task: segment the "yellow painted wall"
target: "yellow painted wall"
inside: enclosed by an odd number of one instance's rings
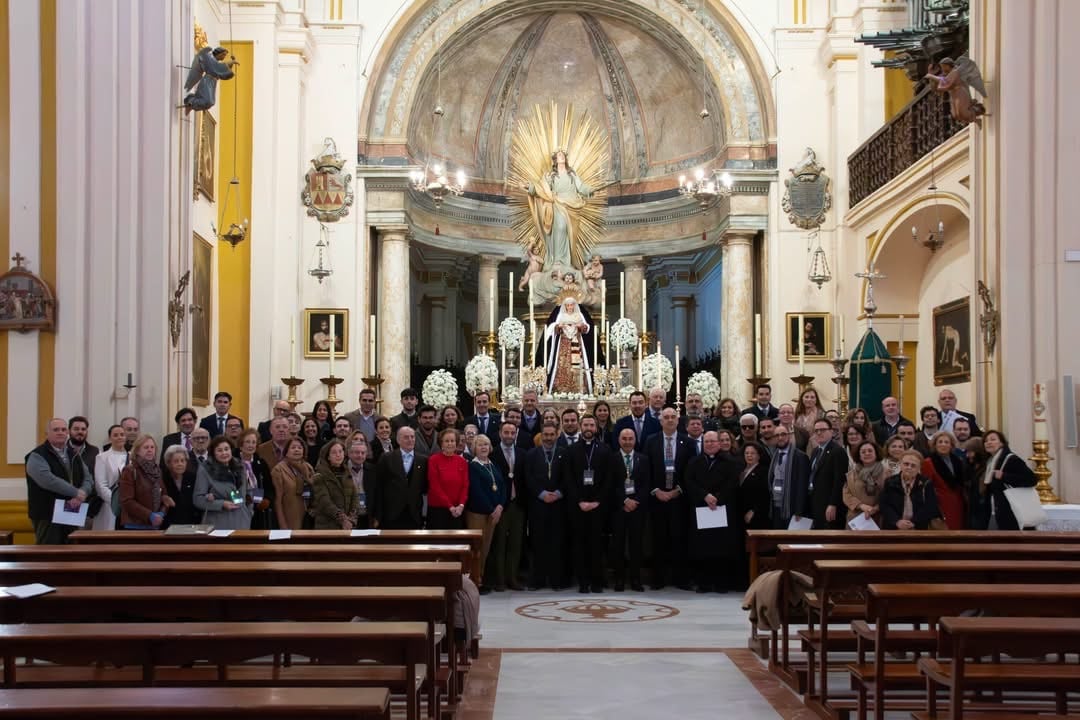
[[[917,413],[918,407],[917,388],[915,380],[917,376],[917,356],[918,342],[905,341],[904,351],[911,359],[905,371],[904,392],[903,402],[901,408],[901,414],[906,418],[915,422],[918,427],[920,423]],[[892,377],[892,385],[891,392],[893,396],[899,397],[899,382],[895,371]],[[888,341],[886,345],[891,356],[899,353],[899,344],[894,341]]]
[[[41,0],[40,7],[41,134],[40,161],[40,275],[49,287],[57,292],[57,195],[54,172],[60,172],[57,163],[57,121],[56,38],[57,0]],[[39,370],[37,427],[43,428],[54,412],[55,360],[56,334],[52,332],[39,332]]]
[[[914,92],[913,85],[902,70],[882,70],[884,86],[884,112],[886,121],[890,120],[906,105],[914,98]],[[896,55],[895,51],[884,51],[885,58],[892,58]]]
[[[239,63],[235,78],[218,84],[218,128],[219,148],[217,158],[217,232],[222,233],[233,223],[251,217],[253,81],[254,54],[252,42],[233,42],[229,47]],[[250,264],[252,237],[258,226],[253,223],[246,239],[235,248],[218,238],[216,251],[218,284],[216,293],[218,356],[218,384],[210,393],[224,390],[232,393],[234,413],[245,417],[249,404],[250,314],[251,280]],[[229,190],[229,183],[233,175],[234,148],[235,152],[235,174],[240,182]],[[252,419],[244,417],[246,424]]]

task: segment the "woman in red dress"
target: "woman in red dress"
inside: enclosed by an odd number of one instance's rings
[[[930,454],[922,463],[922,474],[932,481],[941,511],[948,529],[959,530],[967,527],[966,489],[969,482],[966,458],[956,452],[956,440],[950,431],[938,431],[930,440]]]

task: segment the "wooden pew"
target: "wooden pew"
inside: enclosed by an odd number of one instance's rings
[[[171,720],[203,720],[210,718],[225,720],[353,720],[390,718],[389,693],[385,688],[327,688],[323,687],[289,688],[202,687],[198,688],[112,688],[105,692],[95,689],[0,689],[0,718],[44,720],[110,720],[145,717],[148,711],[153,717]]]
[[[885,583],[869,585],[866,604],[866,621],[853,622],[853,629],[860,640],[858,661],[848,667],[859,696],[856,716],[861,720],[866,717],[867,691],[872,686],[874,693],[874,715],[877,720],[883,720],[887,707],[884,696],[886,690],[899,687],[921,687],[922,683],[915,663],[894,662],[886,663],[886,651],[926,649],[889,642],[894,633],[891,624],[900,621],[922,621],[932,628],[939,618],[978,608],[1000,615],[1029,615],[1034,608],[1045,617],[1068,617],[1080,611],[1080,585],[1032,584]],[[864,663],[862,640],[872,643],[874,656],[871,664]],[[931,629],[932,650],[939,645],[937,633]]]
[[[473,554],[471,576],[476,579],[483,574],[479,564],[482,536],[480,530],[379,530],[373,533],[356,535],[344,530],[293,530],[289,538],[274,540],[272,544],[372,544],[376,545],[393,544],[469,544]],[[171,534],[156,530],[134,531],[99,531],[77,530],[68,537],[73,544],[96,544],[163,543],[189,544],[198,543],[245,543],[250,544],[270,542],[270,530],[238,530],[223,538],[207,535]]]
[[[928,658],[919,659],[918,667],[927,677],[927,717],[936,717],[936,684],[949,689],[949,720],[961,720],[964,716],[964,691],[988,688],[998,691],[1048,691],[1055,693],[1057,713],[1067,716],[1067,692],[1080,689],[1080,664],[1060,662],[1032,662],[1024,661],[967,663],[968,658],[980,659],[1000,653],[1007,653],[1022,657],[1080,652],[1080,617],[1049,620],[1042,617],[943,617],[940,621],[939,655],[951,655],[951,661]]]
[[[824,530],[802,531],[774,530],[747,530],[746,550],[749,556],[750,580],[754,580],[763,569],[763,557],[768,554],[775,553],[781,544],[877,544],[881,543],[898,544],[971,544],[1004,543],[1012,545],[1025,544],[1080,544],[1080,533],[1068,532],[1038,532],[954,530],[938,531],[924,530],[869,532],[858,532],[847,530]]]
[[[235,664],[266,656],[291,653],[338,665],[374,660],[384,664],[405,666],[407,674],[407,686],[415,690],[406,694],[407,718],[415,720],[420,716],[417,695],[417,667],[425,662],[430,641],[424,622],[314,622],[253,623],[217,622],[209,623],[106,623],[94,625],[52,624],[0,625],[0,655],[4,660],[4,688],[18,688],[20,667],[14,662],[17,657],[40,658],[66,666],[100,664],[142,668],[138,684],[154,686],[160,666],[182,666],[204,661],[217,666],[216,678],[211,684],[240,684],[273,687],[282,681],[277,668],[266,668],[263,683],[256,680],[242,667],[234,669],[241,678],[230,680]],[[90,680],[92,686],[99,687],[106,676]]]
[[[6,546],[14,544],[14,531],[8,530],[0,530],[0,545]]]
[[[832,601],[832,594],[850,592],[854,589],[865,588],[872,583],[895,583],[908,579],[922,583],[1026,583],[1039,584],[1080,582],[1080,561],[1015,560],[998,557],[989,557],[981,560],[821,560],[814,563],[819,623],[819,661],[820,685],[818,698],[806,697],[805,702],[818,711],[832,714],[835,708],[829,708],[827,683],[829,640],[829,624],[833,622],[837,608]],[[849,604],[843,606],[842,612],[848,612],[853,606]],[[841,615],[846,620],[865,619]]]

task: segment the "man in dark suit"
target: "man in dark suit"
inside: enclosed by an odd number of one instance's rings
[[[261,443],[267,442],[271,439],[270,426],[273,419],[279,417],[286,417],[293,412],[292,406],[286,400],[279,400],[274,402],[272,413],[272,417],[259,423],[257,427],[259,434]]]
[[[408,426],[416,429],[418,425],[418,414],[416,410],[419,398],[416,390],[410,387],[401,390],[400,399],[402,411],[390,418],[392,432],[396,433],[401,427]]]
[[[603,592],[604,580],[603,545],[604,513],[609,510],[611,469],[610,462],[611,450],[596,439],[597,424],[594,415],[586,414],[581,419],[580,440],[568,448],[562,470],[562,483],[572,530],[575,563],[580,592]]]
[[[874,434],[874,440],[882,448],[892,436],[896,434],[899,423],[906,419],[901,415],[898,399],[890,396],[883,399],[881,404],[883,416],[880,420],[873,422],[871,426]]]
[[[171,433],[163,437],[159,451],[162,459],[161,464],[163,476],[168,477],[166,467],[164,463],[164,453],[170,446],[179,445],[192,452],[191,433],[196,429],[197,417],[195,412],[192,408],[186,407],[181,409],[173,416],[179,432]]]
[[[940,429],[952,432],[952,423],[959,417],[964,417],[968,419],[971,430],[971,436],[976,437],[981,437],[983,433],[978,424],[974,414],[958,410],[956,407],[957,403],[957,399],[955,394],[950,388],[943,388],[939,394],[939,401],[941,421]]]
[[[702,417],[696,417],[684,418],[686,421],[686,430],[684,434],[686,438],[690,443],[694,451],[695,456],[702,454],[703,450],[704,428],[704,422]]]
[[[611,464],[612,471],[611,492],[612,499],[610,516],[614,540],[613,545],[614,589],[618,592],[623,591],[628,581],[633,591],[644,592],[640,573],[644,535],[645,520],[651,488],[648,458],[635,450],[636,438],[632,428],[624,428],[618,435],[619,450]],[[627,554],[629,558],[629,569],[627,569]]]
[[[397,436],[398,448],[381,456],[376,468],[376,479],[370,500],[371,514],[379,529],[421,529],[423,524],[422,509],[422,495],[426,491],[427,477],[427,457],[415,453],[415,431],[407,426],[399,429]]]
[[[525,478],[530,504],[528,515],[530,536],[532,544],[532,563],[529,589],[539,589],[549,584],[555,590],[564,588],[566,580],[564,575],[563,554],[565,503],[561,485],[563,457],[564,450],[556,446],[558,430],[554,424],[546,424],[541,431],[541,446],[528,451],[525,462]]]
[[[210,433],[211,438],[225,434],[225,425],[227,420],[231,417],[238,417],[230,414],[232,401],[232,397],[230,393],[223,391],[219,391],[214,397],[215,414],[204,417],[200,423],[200,427],[204,428]]]
[[[645,444],[644,454],[648,457],[651,486],[650,517],[652,521],[653,547],[653,589],[663,589],[670,578],[679,589],[690,589],[687,561],[688,526],[689,516],[682,484],[687,464],[695,455],[695,451],[688,439],[677,434],[678,417],[675,408],[668,406],[661,413],[661,431],[649,437]]]
[[[771,496],[771,511],[774,529],[787,529],[792,518],[800,519],[806,515],[809,502],[809,488],[810,462],[808,456],[795,445],[792,433],[785,425],[779,425],[774,432],[776,446],[769,467],[767,478]]]
[[[580,434],[579,425],[579,416],[577,411],[571,408],[567,408],[562,411],[561,417],[562,431],[557,441],[557,445],[562,448],[567,448],[574,444],[578,439]]]
[[[628,428],[635,431],[636,439],[635,449],[639,452],[643,452],[646,440],[651,436],[660,432],[660,424],[647,411],[647,403],[645,393],[636,390],[629,397],[630,414],[619,419],[615,424],[613,431],[614,449],[618,448],[617,439],[622,429]]]
[[[541,431],[542,415],[537,408],[538,397],[536,390],[525,390],[522,394],[522,419],[519,432],[519,445],[525,446],[522,437],[527,437],[529,443],[528,448],[532,447],[533,438]]]
[[[475,414],[466,418],[464,423],[476,425],[479,433],[488,436],[494,448],[500,443],[499,413],[490,410],[490,394],[484,391],[475,394],[474,403]]]
[[[771,404],[771,385],[763,383],[756,386],[755,391],[755,403],[743,411],[754,415],[759,419],[766,417],[776,419],[779,414],[779,409]]]
[[[70,458],[80,457],[83,461],[92,476],[95,469],[96,459],[101,449],[87,441],[89,429],[89,422],[87,418],[80,415],[76,415],[68,420],[69,434],[67,445],[67,451]]]
[[[498,569],[495,573],[486,572],[485,577],[493,577],[498,587],[500,578],[504,578],[508,587],[513,590],[523,590],[518,580],[528,505],[530,494],[525,483],[525,466],[526,452],[516,445],[517,426],[513,421],[507,420],[502,422],[499,432],[500,442],[494,446],[491,456],[492,461],[498,466],[510,490],[510,498],[505,507],[495,532],[504,534],[506,567]]]
[[[706,416],[702,399],[700,394],[696,393],[688,393],[686,396],[685,407],[685,415],[682,416],[679,421],[678,431],[682,434],[687,434],[687,422],[692,418],[701,418],[703,428],[702,433],[712,430],[717,430],[719,429],[715,420]]]
[[[813,529],[841,529],[845,528],[846,512],[842,499],[842,490],[846,481],[848,466],[848,455],[846,450],[834,440],[822,443],[822,439],[830,437],[832,432],[831,424],[826,419],[815,421],[814,428],[815,438],[819,443],[810,457],[810,468],[809,487],[810,499],[809,516],[814,519]]]

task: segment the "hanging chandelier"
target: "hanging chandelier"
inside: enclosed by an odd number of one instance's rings
[[[454,182],[450,180],[446,167],[437,162],[429,166],[425,164],[424,170],[416,170],[409,173],[412,188],[418,192],[427,194],[432,198],[436,211],[440,210],[443,200],[449,195],[459,196],[463,194],[467,179],[464,170],[460,169],[454,174]],[[437,81],[436,104],[432,114],[432,136],[433,143],[439,136],[439,122],[446,113],[441,103],[441,47],[437,56]],[[438,230],[436,225],[436,235]]]
[[[218,229],[229,217],[231,199],[233,204],[239,204],[240,181],[237,175],[238,119],[237,82],[233,82],[233,113],[232,176],[226,188],[225,197],[222,204],[221,219],[217,227],[211,227],[217,235]],[[245,218],[240,222],[232,221],[224,233],[219,234],[220,239],[229,243],[234,252],[238,244],[245,240],[250,222]],[[230,48],[233,43],[232,18],[232,4],[229,3],[229,22]]]
[[[688,179],[685,175],[679,176],[679,193],[684,196],[691,197],[700,203],[702,212],[706,212],[713,203],[719,198],[730,196],[732,192],[733,180],[729,173],[725,172],[719,174],[716,170],[707,176],[704,170],[698,169],[693,180]]]
[[[308,270],[308,274],[317,279],[320,284],[327,278],[331,276],[333,271],[328,265],[324,265],[324,250],[328,255],[329,249],[329,244],[328,240],[329,232],[328,228],[320,222],[320,237],[315,247],[317,254],[317,265]]]
[[[937,196],[938,187],[936,185],[933,151],[931,151],[930,160],[930,184],[927,189],[927,197],[933,200],[934,215],[937,221],[933,229],[927,231],[924,237],[920,239],[920,235],[917,226],[913,225],[911,230],[913,241],[930,250],[931,253],[935,253],[945,244],[945,226],[940,214],[940,208]]]
[[[808,273],[808,279],[817,286],[819,291],[824,284],[832,280],[832,276],[827,261],[826,254],[821,245],[819,233],[815,230],[811,235],[809,239],[815,246],[811,254]]]

